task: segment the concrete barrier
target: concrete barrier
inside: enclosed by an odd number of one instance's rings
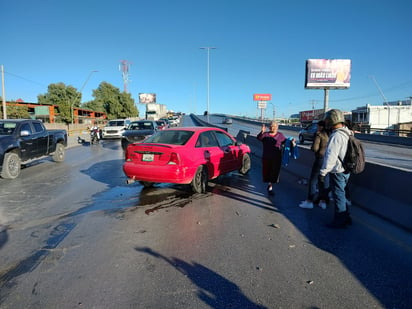
[[[387,220],[409,231],[412,231],[412,191],[410,193],[412,181],[412,173],[407,171],[373,163],[367,162],[363,173],[356,175],[351,175],[349,185],[351,200],[356,206]],[[305,148],[299,147],[299,158],[291,161],[285,170],[302,178],[309,178],[314,157],[313,152]],[[253,153],[260,157],[261,153],[261,143],[256,137],[248,135],[245,141],[251,148]]]

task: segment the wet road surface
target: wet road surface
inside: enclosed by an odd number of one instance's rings
[[[276,196],[268,196],[260,177],[260,159],[253,157],[251,172],[246,176],[232,173],[211,182],[206,195],[192,194],[188,187],[163,184],[146,190],[140,184],[127,185],[121,169],[123,154],[118,141],[105,141],[99,145],[77,147],[68,150],[65,163],[58,165],[47,159],[22,170],[21,177],[13,181],[0,180],[1,219],[7,223],[7,230],[0,233],[0,308],[410,308],[412,304],[412,246],[411,235],[353,207],[354,225],[346,230],[330,230],[323,225],[331,219],[332,209],[303,210],[296,206],[306,195],[307,187],[286,170],[282,171],[280,184],[275,187]]]

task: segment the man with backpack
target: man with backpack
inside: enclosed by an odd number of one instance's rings
[[[330,187],[332,194],[335,212],[333,221],[329,224],[327,226],[331,228],[344,228],[352,223],[348,207],[348,203],[345,192],[346,187],[351,173],[344,168],[344,161],[348,146],[349,136],[353,135],[353,132],[346,127],[343,112],[337,109],[333,109],[326,112],[324,120],[325,122],[326,128],[331,130],[331,135],[330,135],[323,163],[320,172],[319,181],[323,182],[326,175],[329,174]]]

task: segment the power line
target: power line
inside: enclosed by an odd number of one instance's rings
[[[7,74],[13,76],[26,81],[31,83],[43,86],[47,86],[45,87],[49,86],[42,83],[28,79],[24,77],[18,75],[7,71],[4,72]]]

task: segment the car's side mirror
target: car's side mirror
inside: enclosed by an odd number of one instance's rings
[[[23,137],[30,136],[30,132],[27,130],[23,130],[20,132],[20,136]]]

